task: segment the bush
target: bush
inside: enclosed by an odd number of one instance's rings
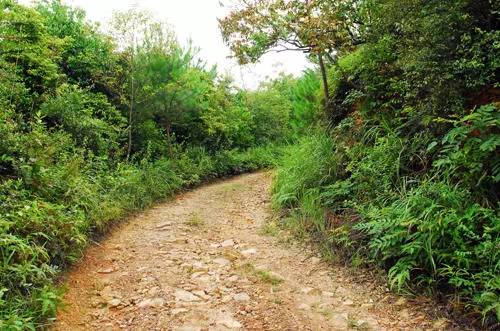
[[[76,86],[63,85],[58,89],[58,94],[40,106],[40,114],[43,118],[50,126],[55,127],[69,133],[74,141],[75,146],[82,148],[95,155],[106,158],[112,156],[118,152],[120,148],[119,143],[123,138],[123,134],[125,123],[120,113],[112,106],[104,95],[92,93],[78,89]]]
[[[257,91],[252,93],[248,93],[247,100],[247,106],[250,110],[252,115],[254,124],[253,133],[256,138],[257,143],[261,144],[276,141],[284,141],[289,135],[289,130],[290,114],[292,109],[292,105],[290,101],[278,91],[269,87],[268,89]]]
[[[440,181],[425,181],[393,202],[381,207],[372,204],[359,210],[362,220],[353,229],[365,232],[371,258],[381,265],[389,268],[389,284],[394,288],[401,291],[411,285],[452,293],[457,304],[464,298],[469,298],[469,308],[482,307],[482,314],[498,313],[500,306],[499,282],[500,254],[498,248],[500,244],[500,219],[494,210],[482,207],[476,203],[469,192]]]

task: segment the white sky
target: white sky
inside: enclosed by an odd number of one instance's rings
[[[87,12],[87,16],[91,21],[100,22],[103,27],[110,21],[113,11],[129,9],[135,2],[139,8],[151,11],[157,19],[165,21],[173,27],[180,42],[185,45],[191,37],[194,46],[200,47],[200,57],[206,61],[208,65],[217,64],[220,73],[228,72],[242,88],[254,88],[267,77],[275,77],[281,72],[290,73],[296,75],[300,74],[308,65],[306,58],[301,52],[295,52],[269,53],[263,56],[258,64],[241,67],[233,60],[228,58],[230,52],[228,48],[223,42],[218,26],[217,17],[223,17],[228,10],[220,6],[220,0],[62,0],[67,4],[82,8]],[[20,3],[29,3],[31,0],[21,0]]]

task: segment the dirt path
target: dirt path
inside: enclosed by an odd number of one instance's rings
[[[271,180],[269,173],[256,173],[204,186],[145,212],[116,228],[110,236],[100,244],[89,248],[82,262],[69,273],[67,284],[68,290],[65,296],[66,308],[59,312],[55,330],[222,330],[238,329],[253,330],[413,330],[448,329],[441,320],[433,321],[424,311],[425,305],[417,305],[387,293],[384,288],[371,282],[353,282],[348,269],[330,266],[323,262],[308,248],[280,244],[276,238],[260,234],[263,223],[270,217],[269,204],[269,188]]]

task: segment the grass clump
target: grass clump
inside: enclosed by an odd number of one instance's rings
[[[275,220],[269,220],[264,223],[259,230],[259,234],[264,235],[276,237],[279,234],[281,229],[277,221]]]
[[[280,277],[274,274],[273,272],[257,268],[251,263],[248,262],[238,267],[243,274],[251,276],[258,280],[258,281],[272,285],[274,289],[275,288],[285,281]]]
[[[262,282],[270,284],[274,286],[277,286],[283,283],[283,279],[279,277],[268,271],[264,270],[257,270],[255,273],[260,279]]]
[[[201,217],[196,213],[192,213],[188,219],[185,224],[191,227],[200,228],[204,226],[205,224],[205,223]]]

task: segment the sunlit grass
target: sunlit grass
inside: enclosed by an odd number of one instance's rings
[[[188,219],[185,223],[187,225],[191,227],[200,228],[206,225],[205,224],[205,223],[201,217],[196,213],[192,213]]]

